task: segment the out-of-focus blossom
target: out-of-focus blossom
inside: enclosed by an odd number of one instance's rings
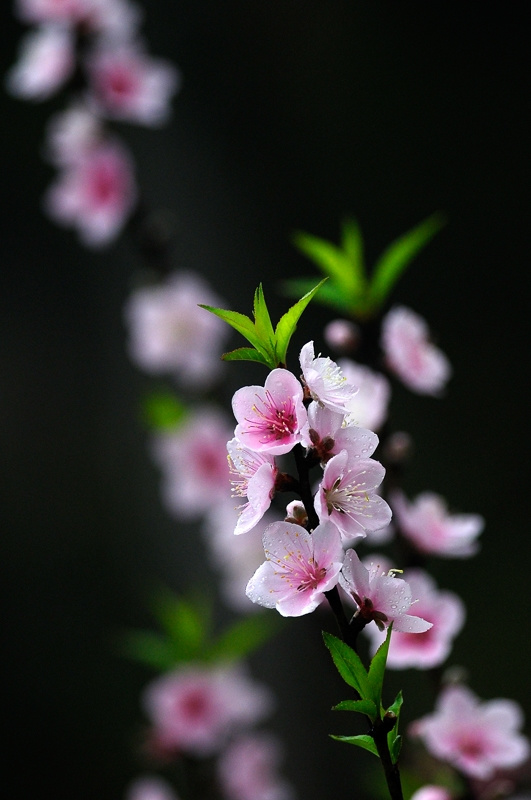
[[[340,319],[335,319],[328,323],[323,330],[323,337],[328,346],[340,353],[348,353],[355,349],[359,341],[360,335],[360,327],[350,320]]]
[[[83,0],[16,0],[15,9],[18,17],[23,21],[29,23],[40,23],[53,21],[68,22],[73,23],[82,18],[86,2]]]
[[[417,635],[431,628],[431,622],[409,613],[414,600],[410,585],[402,579],[397,577],[393,571],[383,572],[380,563],[372,563],[367,570],[355,550],[349,549],[346,554],[339,580],[341,588],[352,597],[357,606],[356,615],[360,615],[367,623],[374,621],[378,629],[383,630],[393,622],[393,631],[401,631]]]
[[[165,123],[170,116],[170,99],[178,89],[180,78],[177,69],[170,63],[161,59],[155,59],[145,54],[139,45],[128,42],[117,43],[112,40],[101,43],[90,55],[86,61],[89,86],[89,104],[93,106],[96,112],[113,119],[155,126]]]
[[[358,391],[348,402],[346,408],[353,423],[360,426],[371,430],[378,431],[386,420],[391,393],[390,383],[385,376],[372,370],[368,367],[357,363],[350,359],[344,358],[338,360],[338,365],[348,382],[358,387]]]
[[[11,94],[25,100],[42,101],[53,95],[72,75],[75,63],[73,35],[67,27],[54,24],[47,24],[26,34],[21,41],[18,60],[6,75],[6,87]]]
[[[413,502],[409,502],[404,493],[398,490],[390,495],[389,500],[397,522],[403,535],[421,552],[446,557],[469,557],[480,549],[476,540],[484,527],[484,519],[478,514],[449,514],[444,498],[432,492],[425,492],[418,495]]]
[[[123,227],[136,202],[137,195],[132,162],[128,152],[122,145],[113,140],[104,142],[86,152],[85,156],[66,166],[49,189],[44,199],[44,207],[49,216],[58,224],[77,229],[82,242],[91,247],[103,247],[115,239]]]
[[[279,741],[268,733],[253,733],[242,736],[231,743],[221,755],[218,761],[218,777],[224,796],[229,800],[291,800],[294,796],[291,786],[278,775],[278,768],[282,753]]]
[[[157,433],[153,441],[152,454],[155,462],[162,471],[162,498],[168,510],[184,519],[191,519],[207,512],[212,506],[226,498],[230,491],[229,469],[226,453],[226,444],[230,429],[223,413],[213,407],[199,408],[184,421],[176,430]]]
[[[60,167],[71,165],[85,158],[88,152],[101,142],[103,134],[99,119],[82,104],[76,104],[65,111],[57,113],[51,117],[47,125],[45,149],[46,155],[50,162]]]
[[[259,453],[250,450],[242,445],[237,438],[233,438],[227,444],[230,472],[238,477],[231,480],[234,496],[247,497],[247,502],[241,507],[234,533],[239,534],[249,531],[257,524],[271,504],[275,489],[275,481],[278,471],[274,457],[266,453]]]
[[[383,528],[391,522],[391,510],[385,501],[375,492],[385,476],[385,469],[380,463],[372,459],[351,458],[345,449],[326,463],[322,482],[315,497],[315,508],[321,522],[329,520],[335,524],[345,541],[365,536],[367,532]]]
[[[426,785],[415,791],[409,800],[452,800],[452,795],[446,788],[435,785]]]
[[[178,796],[169,782],[157,775],[142,775],[132,781],[127,789],[125,796],[125,800],[179,800]]]
[[[431,623],[430,629],[420,633],[401,632],[398,628],[394,629],[389,648],[387,666],[394,669],[407,668],[428,669],[442,664],[448,657],[455,637],[462,629],[465,619],[465,607],[460,598],[452,592],[439,590],[433,578],[421,569],[409,569],[407,573],[407,579],[414,602],[414,613]],[[385,637],[371,625],[366,630],[371,640],[374,653]]]
[[[227,669],[188,665],[158,677],[145,688],[142,697],[142,705],[152,727],[150,733],[162,751],[207,756],[220,750],[229,737],[245,727],[261,721],[272,709],[272,696],[267,688],[251,679],[241,668],[235,667]]]
[[[415,721],[410,727],[410,734],[420,737],[431,754],[437,758],[447,762],[468,776],[485,780],[493,776],[496,770],[519,766],[528,758],[530,750],[529,741],[519,731],[523,724],[523,715],[518,703],[507,699],[497,699],[483,702],[467,687],[460,685],[449,685],[439,695],[434,713]]]
[[[429,340],[429,329],[424,319],[408,308],[399,306],[390,310],[383,320],[382,325],[381,345],[384,352],[387,365],[402,381],[408,388],[420,394],[439,395],[445,386],[451,374],[451,367],[445,354]]]
[[[413,440],[409,433],[399,430],[394,432],[387,436],[384,447],[384,457],[387,462],[395,466],[400,466],[404,465],[411,455],[414,447]]]
[[[354,425],[348,425],[344,423],[344,415],[321,406],[315,402],[311,402],[308,408],[309,437],[312,445],[318,454],[323,464],[343,450],[347,451],[350,459],[368,458],[373,454],[378,444],[378,436],[370,430]]]
[[[303,346],[300,353],[300,363],[302,371],[304,384],[309,395],[312,399],[321,405],[344,414],[347,403],[357,391],[357,387],[350,385],[337,364],[328,357],[315,357],[313,340]]]
[[[275,522],[264,531],[263,539],[266,561],[261,565],[248,583],[247,594],[253,602],[268,608],[275,608],[283,616],[299,616],[312,612],[324,599],[324,593],[336,585],[344,556],[340,536],[335,526],[327,522],[316,527],[312,534],[297,524],[285,522]]]
[[[128,345],[130,357],[139,367],[152,374],[171,374],[180,385],[202,389],[207,388],[219,375],[222,364],[220,355],[230,328],[220,319],[197,305],[203,303],[218,306],[223,304],[205,280],[197,274],[183,271],[173,273],[163,282],[153,286],[145,286],[134,291],[125,305],[124,314],[129,336]]]
[[[86,30],[100,34],[107,34],[129,36],[134,33],[141,17],[140,11],[136,5],[126,0],[16,0],[15,9],[18,17],[24,22],[33,23],[62,22],[71,26],[80,25]]]
[[[261,609],[246,596],[246,588],[250,578],[262,563],[264,558],[262,535],[265,528],[276,520],[272,512],[266,512],[259,525],[244,536],[235,536],[234,532],[238,517],[238,511],[229,497],[224,501],[216,504],[207,512],[202,523],[202,531],[212,567],[219,576],[221,594],[224,601],[229,607],[240,613],[252,613]]]
[[[375,531],[371,531],[369,540],[366,540],[366,544],[377,548],[390,542],[394,539],[396,530],[392,519],[389,524],[382,528]],[[352,546],[356,546],[356,538],[353,539]]]
[[[308,430],[307,412],[303,404],[303,393],[302,386],[292,373],[285,369],[278,368],[271,371],[267,376],[264,387],[254,385],[240,388],[233,396],[232,406],[237,422],[235,436],[246,446],[253,450],[277,455],[289,452],[298,443],[307,440]]]
[[[127,0],[82,0],[83,10],[82,18],[83,25],[91,31],[96,33],[100,36],[112,37],[113,41],[130,39],[135,35],[141,21],[142,15],[140,8]]]

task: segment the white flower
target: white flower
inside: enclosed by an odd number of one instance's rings
[[[350,385],[337,364],[328,357],[315,357],[313,340],[303,346],[300,353],[300,363],[306,388],[311,398],[321,405],[344,414],[346,404],[357,391],[357,387]]]

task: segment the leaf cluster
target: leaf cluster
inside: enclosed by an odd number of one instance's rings
[[[392,626],[389,626],[386,639],[377,650],[367,670],[357,653],[340,639],[327,632],[323,632],[324,641],[330,652],[335,665],[344,681],[356,691],[358,698],[345,700],[334,706],[332,710],[354,711],[362,714],[370,720],[370,732],[366,734],[350,736],[332,735],[333,739],[357,746],[379,756],[373,733],[380,726],[384,725],[387,729],[387,743],[393,765],[397,762],[401,746],[401,737],[398,732],[398,726],[403,697],[400,691],[390,706],[385,708],[382,702],[382,691]]]
[[[417,254],[446,223],[441,213],[435,213],[391,243],[376,261],[369,276],[365,266],[363,240],[358,221],[349,218],[342,226],[341,245],[337,245],[326,240],[301,231],[294,233],[293,244],[305,255],[330,279],[320,292],[316,301],[333,308],[340,313],[362,320],[375,316],[383,307],[399,277]],[[297,296],[313,284],[313,278],[302,278],[285,281],[282,285],[287,296]]]
[[[152,391],[143,401],[141,411],[144,420],[148,428],[157,431],[166,431],[174,429],[181,425],[185,420],[188,412],[187,407],[184,402],[177,397],[174,393],[166,389]]]
[[[125,632],[120,639],[119,646],[121,654],[158,671],[168,671],[183,663],[194,662],[207,664],[235,662],[247,656],[266,642],[278,629],[278,619],[270,614],[258,614],[238,620],[218,634],[214,635],[211,609],[203,602],[181,598],[166,590],[157,595],[152,605],[152,611],[160,630],[133,630]]]
[[[287,348],[301,315],[308,304],[326,280],[326,277],[318,284],[310,288],[306,287],[304,296],[297,301],[280,319],[275,328],[273,327],[261,283],[255,291],[253,309],[253,318],[235,311],[225,310],[201,304],[200,307],[209,311],[225,321],[245,337],[252,346],[239,348],[230,352],[223,354],[222,359],[228,361],[245,360],[261,363],[272,369],[286,366]]]

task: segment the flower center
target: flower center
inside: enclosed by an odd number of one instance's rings
[[[199,689],[192,690],[182,698],[179,706],[179,712],[184,714],[189,719],[199,719],[204,716],[208,708],[209,704],[204,692]]]
[[[330,488],[324,490],[327,506],[328,513],[330,514],[334,511],[345,513],[352,509],[352,506],[357,506],[358,508],[369,503],[369,497],[366,491],[362,490],[362,485],[353,481],[342,486],[341,483],[345,478],[345,476],[340,476],[335,481]]]
[[[297,587],[297,592],[302,592],[311,589],[316,589],[323,579],[326,574],[326,569],[313,564],[308,564],[307,573],[301,580],[301,581]]]
[[[277,405],[274,400],[270,392],[265,391],[265,399],[257,398],[257,403],[253,405],[252,409],[257,418],[248,421],[250,427],[263,433],[262,443],[281,440],[294,434],[297,429],[297,420],[295,412],[295,406],[292,398],[288,398]]]

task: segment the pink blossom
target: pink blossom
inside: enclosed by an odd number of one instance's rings
[[[28,23],[37,23],[58,22],[65,23],[71,26],[80,25],[92,32],[129,36],[135,31],[141,16],[138,7],[127,0],[16,0],[16,11],[19,18]]]
[[[264,531],[263,542],[266,560],[257,570],[247,585],[247,594],[252,601],[268,608],[276,608],[282,616],[299,616],[312,612],[324,599],[324,593],[337,584],[344,555],[338,530],[330,523],[326,522],[317,526],[311,534],[299,525],[286,522],[275,522]]]
[[[433,578],[421,569],[409,569],[406,576],[413,597],[415,614],[432,624],[428,630],[418,633],[400,632],[398,628],[392,633],[387,662],[388,667],[398,669],[408,668],[427,669],[440,665],[446,660],[451,650],[453,640],[463,627],[465,619],[465,608],[460,598],[451,591],[439,591]],[[384,638],[378,630],[371,626],[366,629],[371,639],[374,653]]]
[[[350,359],[344,358],[338,361],[338,365],[348,382],[358,387],[358,392],[348,401],[346,408],[353,423],[360,426],[371,430],[378,431],[386,420],[391,393],[390,383],[385,376],[372,370],[368,367],[357,363]]]
[[[133,174],[133,166],[128,151],[116,141],[106,141],[87,151],[84,157],[65,167],[54,184],[50,188],[44,200],[45,209],[51,218],[60,225],[77,228],[81,241],[86,245],[92,247],[102,247],[108,244],[118,236],[136,202],[137,192]]]
[[[327,357],[315,357],[313,340],[304,345],[300,353],[300,363],[303,375],[303,380],[310,397],[321,405],[344,414],[346,404],[357,391],[357,387],[350,385],[336,363]]]
[[[232,480],[233,496],[247,497],[247,502],[240,507],[240,512],[234,533],[239,534],[249,531],[257,524],[271,504],[275,489],[275,482],[278,472],[274,457],[266,453],[260,453],[250,450],[242,445],[237,438],[233,438],[227,444],[230,472],[238,477]]]
[[[523,717],[521,709],[513,700],[497,699],[483,702],[467,687],[460,685],[449,685],[440,693],[434,713],[415,721],[410,727],[410,734],[420,737],[431,754],[437,758],[447,762],[468,776],[484,780],[492,777],[496,770],[519,766],[528,758],[530,750],[529,741],[517,731],[523,726]]]
[[[264,387],[258,386],[244,387],[236,391],[232,401],[233,411],[238,423],[235,430],[235,436],[247,447],[258,452],[267,452],[274,456],[290,451],[295,445],[307,438],[308,425],[306,409],[303,404],[303,393],[302,386],[292,373],[285,369],[278,368],[271,371],[266,379]]]
[[[162,494],[165,505],[169,511],[185,519],[191,519],[207,512],[213,505],[228,497],[230,488],[229,473],[226,452],[226,442],[230,429],[224,416],[218,409],[206,406],[199,408],[184,421],[177,429],[158,433],[154,438],[152,446],[153,459],[162,471]]]
[[[104,37],[112,37],[115,41],[119,39],[124,40],[132,37],[139,26],[142,16],[141,10],[137,5],[126,0],[81,0],[83,21],[83,25],[92,32]]]
[[[433,785],[426,785],[415,791],[409,800],[452,800],[452,794],[444,787]]]
[[[342,450],[346,450],[350,459],[368,458],[373,454],[378,444],[378,436],[370,430],[351,424],[345,424],[344,415],[322,406],[315,402],[311,402],[308,408],[309,437],[311,445],[315,448],[321,458],[321,462],[325,463]]]
[[[86,63],[90,93],[90,100],[97,112],[113,119],[121,120],[155,126],[165,123],[170,115],[170,99],[178,89],[180,78],[176,68],[164,60],[152,58],[145,54],[139,45],[128,42],[117,43],[112,39],[108,42],[103,41],[90,55]]]
[[[251,613],[259,611],[260,607],[253,603],[246,595],[246,589],[249,579],[263,561],[264,555],[262,540],[262,533],[266,526],[276,521],[272,512],[266,512],[260,525],[250,531],[244,536],[235,536],[234,533],[238,518],[238,511],[229,497],[226,500],[215,504],[205,515],[202,525],[202,531],[212,567],[219,574],[220,590],[224,602],[231,608],[240,613]]]
[[[340,319],[335,319],[328,323],[323,330],[323,336],[328,346],[337,351],[345,353],[351,351],[358,345],[360,337],[360,327],[350,320]]]
[[[420,394],[437,395],[441,392],[451,375],[451,367],[445,355],[434,345],[430,342],[428,328],[424,319],[408,308],[399,305],[387,313],[382,323],[382,335],[381,342],[388,367],[400,378],[407,387]]]
[[[187,665],[157,678],[146,687],[142,696],[142,705],[152,726],[151,733],[160,748],[168,752],[172,750],[203,757],[215,753],[226,743],[228,737],[244,727],[260,721],[272,709],[272,697],[267,689],[247,676],[243,669],[234,667],[229,669],[211,668]]]
[[[449,514],[444,498],[434,493],[426,492],[419,494],[413,502],[409,502],[403,492],[397,490],[390,495],[390,502],[402,534],[421,552],[446,557],[465,557],[473,555],[479,548],[476,539],[484,528],[484,519],[478,514]]]
[[[133,780],[128,788],[125,796],[125,800],[179,800],[179,799],[172,786],[164,779],[156,775],[144,775]]]
[[[385,469],[380,463],[372,459],[363,459],[350,456],[347,450],[343,450],[326,463],[322,482],[315,497],[315,507],[321,523],[328,518],[336,525],[344,539],[349,540],[365,536],[367,532],[378,530],[388,525],[391,519],[391,511],[388,505],[375,491],[385,476]]]
[[[269,734],[261,733],[253,733],[242,736],[230,744],[226,750],[222,753],[218,762],[218,775],[223,794],[229,800],[291,800],[294,796],[291,787],[278,776],[278,766],[281,755],[281,749],[278,740]]]
[[[414,602],[410,585],[395,575],[394,571],[383,572],[379,563],[372,563],[368,570],[364,565],[355,551],[351,549],[346,553],[339,581],[342,589],[353,598],[357,606],[356,615],[360,615],[367,623],[373,620],[381,631],[393,622],[393,631],[401,631],[413,634],[419,634],[431,628],[431,623],[417,616],[407,613]]]
[[[218,317],[197,306],[201,302],[215,306],[224,305],[207,282],[197,273],[180,271],[170,274],[163,282],[150,286],[143,286],[132,293],[124,308],[124,316],[129,335],[127,344],[131,359],[141,368],[152,374],[169,373],[181,385],[198,389],[208,388],[219,375],[222,366],[221,357],[222,349],[228,333],[228,326]]]
[[[16,0],[16,12],[20,19],[29,23],[38,23],[54,21],[67,22],[72,23],[76,21],[82,16],[84,7],[84,0]]]
[[[102,141],[103,133],[99,119],[82,104],[76,104],[64,111],[56,114],[51,117],[47,125],[45,149],[48,159],[57,166],[63,167],[80,161],[97,145]]]
[[[42,101],[53,95],[72,75],[75,63],[73,35],[69,29],[60,25],[48,24],[26,34],[21,41],[18,60],[6,75],[6,86],[9,92],[15,96],[27,100]]]

